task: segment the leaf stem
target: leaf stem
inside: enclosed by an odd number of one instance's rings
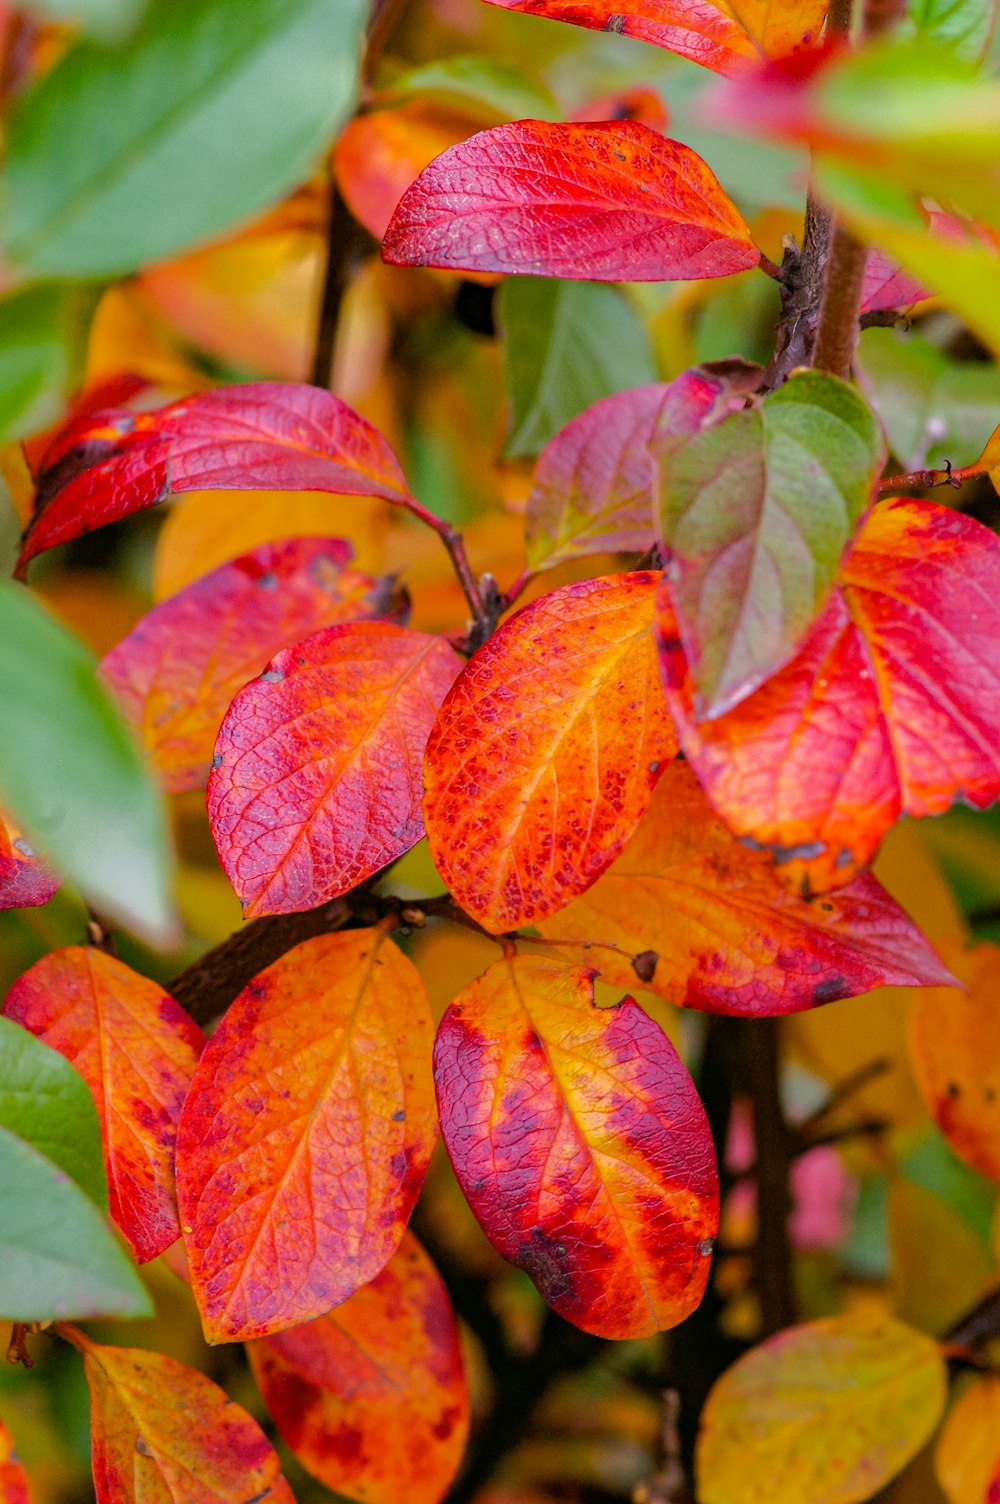
[[[957,490],[965,481],[976,478],[985,472],[985,468],[980,461],[974,461],[967,466],[955,468],[947,461],[944,468],[915,470],[907,473],[883,478],[879,483],[879,495],[885,495],[904,489],[925,489],[948,484]]]

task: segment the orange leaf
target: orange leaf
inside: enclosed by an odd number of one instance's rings
[[[456,1324],[445,1285],[414,1236],[407,1231],[396,1254],[379,1275],[331,1314],[283,1333],[248,1344],[247,1352],[257,1383],[284,1440],[306,1468],[328,1488],[368,1504],[437,1504],[449,1487],[460,1462],[468,1430],[469,1405]]]
[[[914,1078],[928,1109],[956,1154],[981,1173],[1000,1182],[1000,990],[1000,947],[987,943],[976,946],[957,965],[958,974],[969,990],[941,989],[923,993],[915,1002],[910,1020],[909,1051]]]
[[[174,1182],[174,1149],[181,1108],[205,1038],[183,1009],[158,986],[115,958],[93,948],[73,946],[50,952],[19,978],[9,992],[2,1012],[65,1056],[82,1075],[94,1097],[101,1128],[109,1187],[110,1214],[128,1241],[138,1261],[146,1262],[164,1251],[179,1235]]]
[[[643,1337],[678,1324],[697,1307],[705,1288],[718,1221],[718,1189],[711,1135],[696,1090],[667,1037],[631,997],[606,1010],[594,1004],[593,970],[575,970],[545,958],[516,956],[495,964],[457,998],[442,1019],[433,1056],[442,1131],[459,1183],[490,1240],[503,1256],[527,1271],[554,1310],[583,1329],[608,1338]]]
[[[59,887],[59,880],[44,867],[33,847],[9,818],[0,811],[0,910],[43,905],[50,900]]]
[[[641,954],[656,970],[644,984],[673,1003],[712,1012],[771,1016],[800,1010],[884,985],[941,985],[953,979],[915,925],[869,873],[861,876],[835,896],[807,902],[784,887],[766,854],[747,849],[714,814],[689,767],[679,761],[668,768],[637,831],[616,863],[586,894],[538,926],[543,935],[620,946],[622,956],[602,948],[592,953],[605,981],[624,988],[637,983],[630,957]]]
[[[978,1379],[964,1391],[949,1413],[939,1437],[935,1453],[935,1471],[950,1504],[996,1504],[1000,1497],[1000,1376],[989,1375]]]
[[[28,1477],[16,1454],[13,1439],[6,1425],[0,1420],[0,1504],[32,1504]]]
[[[378,1274],[397,1249],[423,1179],[436,1135],[430,1060],[432,1021],[423,983],[413,965],[378,928],[319,936],[297,946],[255,978],[233,1003],[206,1047],[186,1101],[178,1137],[178,1191],[192,1281],[209,1341],[237,1340],[267,1335],[327,1313]]]
[[[423,836],[421,763],[434,716],[462,662],[444,639],[382,623],[364,622],[324,629],[275,656],[264,673],[236,695],[219,733],[208,789],[209,819],[222,864],[249,916],[308,910],[347,891],[402,855]]]
[[[255,1420],[204,1375],[165,1355],[145,1350],[98,1345],[73,1328],[59,1328],[82,1353],[91,1399],[92,1464],[97,1504],[248,1504],[294,1504],[292,1493],[280,1469],[280,1460]]]
[[[426,166],[444,150],[480,130],[480,121],[430,103],[418,101],[356,117],[343,131],[334,149],[333,160],[338,185],[353,216],[379,241],[384,236],[395,209],[404,192]]]
[[[338,539],[302,538],[263,546],[216,569],[147,614],[103,661],[101,672],[142,740],[170,793],[199,788],[207,780],[219,727],[237,691],[263,670],[270,657],[318,628],[369,617],[405,617],[406,601],[389,578],[378,581],[349,567],[351,546]]]
[[[491,932],[503,932],[551,915],[596,880],[622,849],[648,804],[659,775],[676,752],[676,738],[658,682],[652,616],[657,574],[635,573],[589,580],[557,589],[517,612],[471,659],[444,702],[427,745],[425,815],[434,861],[457,901]]]
[[[686,755],[715,807],[734,831],[770,848],[788,879],[808,892],[842,886],[872,858],[882,837],[900,813],[922,816],[944,812],[958,797],[980,809],[1000,796],[1000,539],[981,524],[948,508],[925,501],[894,500],[874,507],[840,569],[839,584],[790,663],[730,712],[710,722],[694,723],[692,692],[665,586],[661,596],[660,643],[668,697]]]

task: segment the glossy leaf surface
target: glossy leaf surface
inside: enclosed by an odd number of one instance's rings
[[[18,1458],[10,1431],[4,1423],[0,1420],[0,1499],[3,1504],[30,1504],[31,1498],[28,1476]]]
[[[9,820],[0,813],[0,910],[14,908],[39,906],[47,903],[58,889],[59,881],[46,869],[32,845]]]
[[[759,368],[733,361],[728,369],[694,368],[669,383],[659,383],[614,394],[590,406],[568,424],[549,442],[538,461],[524,519],[528,562],[536,569],[553,567],[565,560],[594,553],[644,551],[654,542],[653,503],[653,465],[647,447],[655,433],[662,448],[671,436],[678,441],[744,403],[744,394],[757,387]]]
[[[762,55],[777,57],[792,53],[817,40],[826,11],[824,0],[794,0],[791,4],[776,6],[757,0],[738,8],[711,0],[487,0],[492,4],[507,9],[634,37],[672,51],[719,73],[730,73]]]
[[[208,791],[209,818],[222,863],[249,916],[310,909],[352,888],[399,857],[423,836],[421,764],[434,717],[462,662],[444,639],[388,624],[358,623],[324,629],[275,657],[265,672],[237,695],[220,730]]]
[[[182,1499],[188,1504],[246,1504],[250,1498],[263,1504],[295,1504],[277,1456],[257,1422],[206,1376],[167,1356],[146,1350],[98,1345],[77,1332],[72,1338],[82,1353],[91,1400],[92,1465],[97,1504],[173,1504]]]
[[[36,1149],[73,1180],[101,1211],[108,1211],[108,1189],[103,1167],[100,1126],[92,1095],[80,1074],[56,1051],[9,1018],[0,1018],[0,1125]]]
[[[760,404],[730,415],[679,445],[670,433],[665,446],[655,437],[651,448],[658,465],[661,532],[670,550],[669,589],[695,691],[695,713],[713,718],[738,703],[789,660],[830,591],[843,553],[872,497],[873,487],[885,461],[884,444],[876,417],[855,388],[819,371],[799,371]]]
[[[582,897],[538,925],[542,934],[563,940],[578,939],[619,946],[623,955],[599,948],[591,957],[608,983],[625,987],[637,985],[630,956],[646,957],[656,970],[644,984],[673,1003],[710,1012],[765,1016],[794,1012],[885,985],[944,985],[952,978],[919,930],[870,874],[860,876],[834,896],[806,901],[788,891],[765,853],[749,850],[716,817],[687,764],[678,761],[668,767],[636,832],[615,864]]]
[[[918,997],[910,1017],[909,1049],[913,1074],[928,1110],[956,1154],[980,1173],[1000,1182],[1000,947],[983,943],[955,964],[961,981],[968,990],[934,990]]]
[[[433,1057],[442,1131],[459,1183],[489,1238],[503,1256],[527,1271],[557,1313],[588,1331],[609,1338],[642,1337],[678,1324],[697,1306],[704,1291],[718,1219],[718,1190],[711,1134],[695,1088],[666,1036],[630,997],[611,1009],[598,1009],[593,999],[593,973],[544,958],[517,956],[495,964],[455,1000],[441,1022]]]
[[[700,1499],[706,1504],[845,1504],[860,1504],[879,1491],[928,1440],[945,1408],[947,1369],[935,1341],[898,1321],[860,1314],[828,1318],[785,1330],[742,1357],[715,1385],[703,1410],[696,1462]]]
[[[697,727],[671,612],[666,601],[660,628],[667,692],[684,748],[712,802],[733,830],[770,848],[790,882],[816,891],[842,885],[872,857],[882,837],[901,811],[920,817],[944,811],[959,797],[979,808],[1000,796],[1000,541],[976,521],[930,502],[895,500],[872,511],[841,569],[839,585],[792,661],[731,713]]]
[[[192,1280],[209,1341],[226,1341],[267,1335],[325,1314],[377,1275],[396,1251],[420,1188],[436,1135],[431,1066],[431,1014],[419,973],[377,928],[326,935],[301,943],[258,976],[232,1004],[201,1058],[182,1116],[177,1149],[179,1202]]]
[[[995,1504],[1000,1495],[1000,1377],[992,1374],[979,1378],[961,1394],[947,1416],[935,1448],[935,1472],[949,1504]]]
[[[203,787],[209,772],[216,738],[226,712],[237,692],[263,670],[271,656],[319,628],[370,617],[405,615],[405,600],[387,578],[379,581],[350,567],[351,546],[337,539],[306,538],[265,545],[217,569],[153,609],[102,662],[102,674],[152,758],[169,792]]]
[[[756,265],[759,255],[743,219],[706,164],[688,148],[637,122],[565,123],[521,121],[479,133],[441,154],[404,194],[383,241],[383,258],[393,264],[610,281],[659,281],[723,276]]]
[[[181,1109],[204,1040],[200,1030],[165,991],[116,959],[94,948],[69,947],[47,954],[12,986],[3,1012],[57,1050],[77,1068],[93,1094],[101,1125],[112,1215],[141,1263],[160,1255],[181,1234],[175,1207],[174,1148]]]
[[[21,565],[43,551],[189,490],[313,490],[402,501],[409,495],[397,461],[383,437],[345,403],[318,388],[276,382],[220,388],[189,397],[152,412],[136,413],[124,407],[87,415],[65,428],[42,458],[35,512],[21,554]]]
[[[468,1429],[469,1403],[456,1323],[445,1285],[413,1235],[407,1231],[397,1252],[378,1276],[330,1314],[283,1333],[248,1344],[247,1353],[259,1388],[284,1440],[304,1466],[328,1488],[368,1504],[439,1504],[457,1472]]]
[[[606,577],[560,588],[519,611],[474,655],[445,699],[428,742],[424,774],[426,828],[435,862],[457,902],[494,934],[534,922],[556,911],[597,879],[621,850],[647,806],[658,777],[676,751],[676,737],[659,689],[651,611],[658,576],[648,572]]]

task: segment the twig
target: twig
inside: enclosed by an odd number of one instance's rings
[[[915,470],[907,473],[884,478],[879,482],[879,494],[886,494],[907,489],[924,489],[945,485],[958,489],[965,481],[978,478],[989,468],[978,460],[962,467],[954,467],[948,461],[943,468]]]
[[[633,1494],[633,1504],[682,1504],[687,1498],[687,1482],[681,1459],[681,1447],[678,1421],[680,1410],[680,1397],[676,1389],[667,1389],[663,1396],[663,1416],[661,1428],[663,1461],[649,1482],[638,1485]]]
[[[796,1316],[792,1279],[792,1255],[788,1224],[790,1208],[789,1178],[792,1144],[780,1101],[779,1018],[742,1019],[743,1062],[753,1111],[755,1150],[755,1181],[757,1196],[757,1234],[754,1253],[755,1282],[760,1303],[763,1335],[767,1337],[794,1323]]]
[[[355,260],[366,239],[366,233],[353,217],[331,173],[329,208],[326,243],[326,262],[310,378],[311,384],[329,390],[331,385],[333,361],[343,302]]]
[[[951,1328],[944,1339],[952,1348],[965,1349],[974,1354],[980,1349],[1000,1337],[1000,1285],[990,1292],[968,1313]]]
[[[368,33],[363,69],[365,78],[370,79],[376,63],[385,50],[409,0],[373,0],[372,10]]]
[[[403,504],[412,515],[436,532],[444,544],[471,611],[473,619],[467,639],[468,650],[472,651],[486,641],[495,629],[500,612],[500,596],[492,603],[486,603],[467,556],[463,535],[449,523],[438,517],[414,498],[410,498]]]
[[[836,223],[833,230],[812,358],[813,367],[844,379],[849,378],[859,331],[859,312],[868,250],[842,223]]]
[[[885,1057],[877,1057],[849,1074],[832,1086],[824,1102],[796,1125],[796,1134],[801,1135],[806,1134],[814,1127],[863,1088],[886,1073],[891,1069],[891,1062]]]

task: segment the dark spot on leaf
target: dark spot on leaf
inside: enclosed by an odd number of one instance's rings
[[[392,1122],[403,1122],[406,1118],[405,1110],[401,1109],[393,1113],[392,1118]]]
[[[626,19],[625,15],[620,13],[613,13],[608,19],[604,27],[605,31],[618,34],[624,34]]]
[[[22,837],[18,837],[12,843],[14,848],[23,856],[29,859],[37,856],[37,852],[27,840]]]
[[[713,1252],[715,1240],[712,1238],[705,1238],[698,1244],[697,1251],[701,1257],[709,1257]]]
[[[270,591],[276,590],[278,585],[278,577],[274,571],[269,570],[261,574],[257,582],[260,588]]]
[[[649,770],[650,774],[656,774],[659,770],[661,765],[658,760],[654,760],[649,765]]]
[[[776,864],[780,865],[797,860],[810,860],[821,856],[826,850],[825,844],[819,841],[805,842],[789,846],[759,842],[751,837],[742,837],[742,842],[749,850],[768,852]]]
[[[137,1433],[135,1440],[135,1449],[136,1453],[144,1457],[152,1457],[153,1453],[145,1439],[141,1434]]]
[[[946,1092],[949,1097],[954,1099],[961,1095],[961,1088],[958,1082],[950,1081],[952,1082],[947,1083]]]
[[[654,976],[659,959],[659,954],[651,949],[634,956],[632,963],[633,969],[639,980],[645,983],[651,982]]]
[[[222,754],[214,754],[212,760],[211,766],[213,770],[222,766],[224,760]]]
[[[837,868],[843,868],[852,864],[854,859],[850,850],[846,848],[842,848],[838,853],[834,863]]]
[[[817,984],[813,992],[812,1003],[816,1006],[844,997],[849,988],[849,984],[844,976],[838,974]]]
[[[268,669],[260,675],[260,681],[268,683],[278,683],[284,681],[285,675],[283,671],[275,669]]]

